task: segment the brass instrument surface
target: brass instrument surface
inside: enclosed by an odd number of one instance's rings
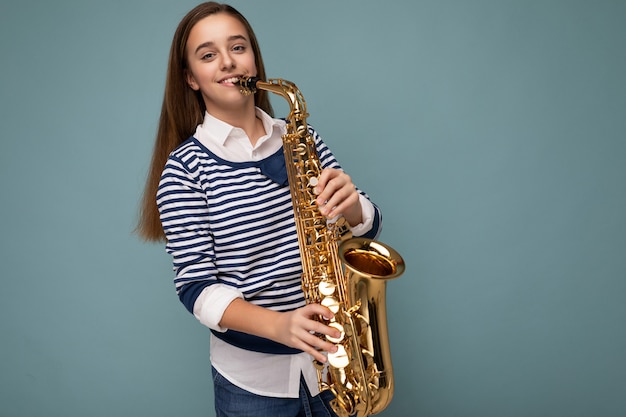
[[[286,117],[287,131],[282,138],[303,270],[302,287],[307,304],[318,303],[326,306],[335,314],[332,319],[317,317],[319,321],[339,330],[341,335],[338,339],[325,338],[337,346],[337,352],[328,354],[328,365],[314,361],[321,390],[331,390],[336,397],[332,404],[335,411],[341,417],[355,416],[362,417],[378,413],[386,408],[393,396],[393,372],[388,337],[385,297],[386,281],[399,277],[405,270],[404,260],[395,250],[384,244],[370,239],[351,236],[350,228],[343,216],[331,223],[322,215],[316,203],[316,184],[322,169],[314,139],[305,120],[308,116],[305,99],[294,83],[281,79],[262,80],[252,77],[240,79],[241,93],[252,94],[258,89],[274,92],[286,99],[290,107],[290,114]]]

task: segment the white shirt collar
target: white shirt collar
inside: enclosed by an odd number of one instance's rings
[[[247,137],[242,130],[227,123],[213,116],[205,111],[205,116],[202,124],[198,126],[194,135],[198,139],[203,140],[207,140],[219,146],[226,146],[227,139],[237,139],[243,137]],[[274,128],[278,129],[281,133],[285,131],[285,121],[278,119],[274,119],[261,109],[256,106],[256,116],[262,121],[265,132],[265,136],[260,138],[258,142],[262,142],[264,138],[272,135]]]

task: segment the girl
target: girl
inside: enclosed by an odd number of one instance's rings
[[[167,240],[166,249],[173,257],[176,291],[184,306],[212,332],[210,346],[217,416],[335,416],[329,405],[332,395],[328,390],[320,393],[312,360],[326,361],[325,352],[335,352],[337,347],[314,334],[338,337],[338,331],[313,319],[319,314],[331,318],[333,312],[318,304],[305,304],[300,281],[302,269],[282,146],[285,122],[275,118],[266,92],[260,91],[253,95],[242,95],[236,83],[241,76],[266,77],[257,40],[249,23],[238,11],[227,5],[210,2],[195,7],[180,21],[171,46],[164,98],[151,167],[142,204],[139,232],[146,240]],[[324,170],[319,178],[317,202],[323,215],[331,219],[342,214],[351,226],[353,235],[374,238],[380,233],[380,212],[341,169],[333,155],[312,128]]]

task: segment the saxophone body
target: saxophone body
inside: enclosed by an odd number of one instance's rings
[[[252,77],[240,79],[241,93],[252,94],[259,88],[280,95],[288,101],[290,109],[287,119],[287,132],[283,137],[283,146],[303,268],[302,287],[307,304],[318,303],[328,307],[334,314],[333,320],[318,316],[319,321],[340,331],[341,336],[336,339],[320,335],[336,345],[337,353],[328,353],[328,366],[314,360],[321,392],[329,389],[335,396],[331,406],[340,417],[356,416],[363,417],[378,413],[387,407],[393,396],[393,373],[389,343],[385,301],[386,282],[401,275],[405,268],[403,258],[392,248],[374,240],[352,236],[346,220],[342,217],[330,223],[320,212],[315,201],[315,187],[322,170],[314,139],[308,130],[306,103],[299,89],[291,82],[280,79],[262,80]]]

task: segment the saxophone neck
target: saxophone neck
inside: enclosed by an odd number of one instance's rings
[[[287,119],[295,119],[304,120],[308,115],[306,108],[306,103],[302,94],[296,85],[292,82],[282,79],[270,79],[266,81],[256,77],[251,77],[245,76],[239,79],[240,92],[245,95],[254,94],[258,90],[265,90],[281,96],[287,101],[290,107],[290,114]]]

